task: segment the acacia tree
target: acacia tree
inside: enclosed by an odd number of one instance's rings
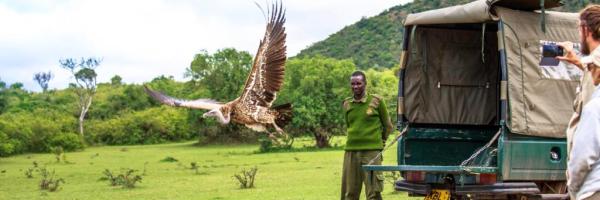
[[[34,74],[34,80],[39,84],[45,94],[46,90],[47,91],[49,81],[53,78],[53,74],[50,71],[46,73],[42,72],[41,72]]]
[[[82,58],[78,60],[71,58],[67,58],[69,59],[59,60],[61,67],[67,70],[72,73],[75,79],[75,83],[71,83],[71,85],[78,97],[77,101],[79,110],[79,133],[81,138],[84,139],[84,130],[83,126],[85,117],[91,105],[94,96],[96,92],[96,87],[97,83],[96,79],[97,75],[94,69],[101,64],[101,60],[94,58]]]

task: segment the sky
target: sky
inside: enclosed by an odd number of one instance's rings
[[[28,91],[41,91],[40,87],[33,79],[34,73],[50,71],[55,77],[49,82],[49,88],[65,88],[74,79],[67,70],[60,67],[59,60],[69,58],[93,57],[102,59],[101,65],[96,69],[99,82],[108,82],[112,76],[120,75],[126,83],[142,83],[147,82],[160,75],[171,76],[180,81],[187,80],[182,76],[195,55],[203,50],[213,53],[219,49],[231,47],[254,54],[264,33],[266,22],[260,10],[255,4],[267,5],[272,0],[107,0],[0,0],[0,80],[10,84],[20,81]],[[393,6],[407,3],[412,0],[282,0],[286,11],[286,24],[288,56],[293,56],[303,49],[314,43],[322,40],[346,26],[350,25],[364,17],[374,16]]]

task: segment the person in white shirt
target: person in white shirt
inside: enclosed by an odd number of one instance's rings
[[[581,83],[582,86],[592,81],[594,85],[593,91],[588,91],[580,92],[587,96],[583,98],[581,115],[576,117],[575,122],[575,126],[569,128],[575,132],[567,137],[569,156],[567,164],[567,185],[571,199],[579,200],[600,199],[600,86],[600,47],[600,9],[600,5],[590,5],[581,11],[580,15],[579,30],[581,41],[582,53],[589,56],[580,59],[575,53],[572,48],[572,44],[566,43],[558,43],[565,49],[566,55],[557,58],[571,63],[576,65],[586,73],[588,73],[591,80]],[[585,94],[586,93],[591,94],[591,97]]]

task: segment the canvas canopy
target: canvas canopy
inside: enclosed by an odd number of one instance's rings
[[[440,24],[463,23],[479,23],[494,20],[498,20],[493,8],[499,6],[517,10],[531,11],[540,9],[541,7],[538,0],[479,0],[467,4],[427,11],[408,15],[405,21],[405,26],[420,24]],[[544,0],[545,5],[544,8],[551,8],[560,6],[559,0]]]
[[[537,8],[532,4],[514,5],[510,8],[500,6],[511,2],[507,0],[480,0],[468,4],[414,14],[410,14],[405,21],[406,31],[417,25],[408,48],[408,57],[405,68],[404,85],[404,111],[409,122],[420,123],[455,124],[490,125],[497,123],[499,118],[499,101],[501,94],[506,94],[508,102],[508,126],[511,132],[527,135],[563,138],[570,117],[573,112],[572,104],[579,78],[570,66],[563,66],[566,76],[553,76],[564,72],[553,68],[540,67],[541,43],[550,42],[570,41],[575,43],[579,41],[577,22],[579,16],[574,13],[545,12],[545,33],[541,27],[541,12],[532,10]],[[504,84],[500,84],[499,50],[505,50],[508,81]],[[496,26],[501,21],[502,26]]]

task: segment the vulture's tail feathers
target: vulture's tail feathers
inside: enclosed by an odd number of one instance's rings
[[[291,122],[293,115],[292,108],[292,104],[288,103],[287,103],[285,104],[284,104],[273,107],[273,109],[277,111],[277,116],[276,114],[275,122],[278,127],[282,128],[288,124],[290,122]]]

